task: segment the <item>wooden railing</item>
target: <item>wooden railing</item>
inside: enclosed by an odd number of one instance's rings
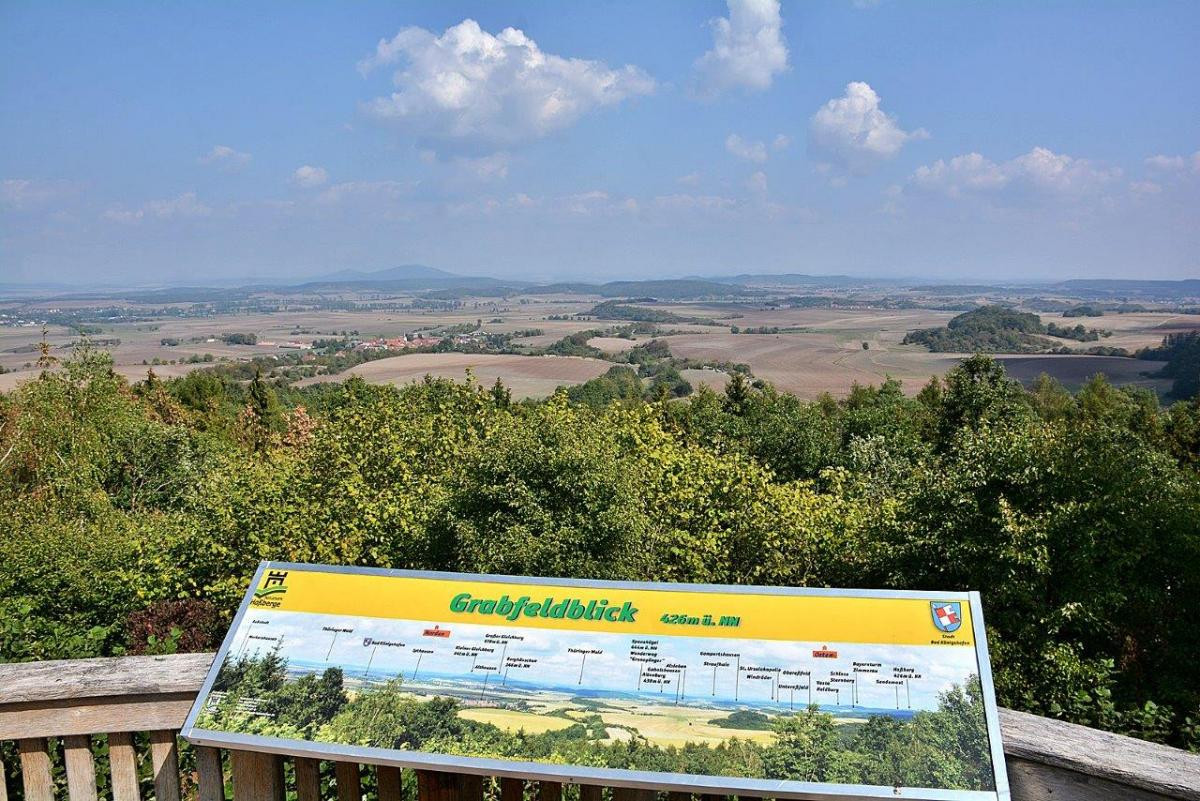
[[[225,761],[219,749],[195,746],[182,785],[177,734],[211,664],[212,654],[0,664],[0,741],[16,741],[19,765],[0,764],[0,773],[22,789],[26,801],[53,801],[56,793],[55,765],[61,764],[70,801],[98,801],[95,753],[102,741],[107,743],[108,781],[113,801],[142,801],[139,767],[148,765],[155,801],[224,801],[227,796]],[[1200,755],[1002,708],[1000,718],[1013,801],[1038,801],[1184,799],[1200,801]],[[535,789],[519,779],[503,778],[497,782],[476,776],[422,770],[406,780],[399,768],[383,765],[365,766],[339,761],[323,772],[323,762],[296,756],[285,769],[285,756],[232,749],[227,758],[235,801],[321,801],[323,785],[337,801],[362,801],[366,778],[377,801],[402,801],[415,790],[418,801],[482,801],[486,794],[501,801],[561,801],[565,792],[562,783],[541,780]],[[655,792],[612,787],[612,801],[655,801]],[[601,801],[605,788],[588,785],[569,792],[580,801]],[[688,793],[669,793],[666,801],[692,801]],[[5,781],[0,781],[0,801],[8,801]],[[700,796],[700,801],[717,801],[712,794]]]

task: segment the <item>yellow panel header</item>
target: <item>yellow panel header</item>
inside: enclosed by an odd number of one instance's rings
[[[613,633],[820,642],[974,646],[970,602],[963,599],[942,601],[909,598],[758,593],[579,586],[565,579],[547,583],[514,583],[481,579],[434,578],[333,572],[285,567],[269,567],[263,572],[250,608],[428,622],[434,630],[451,629],[458,623]]]

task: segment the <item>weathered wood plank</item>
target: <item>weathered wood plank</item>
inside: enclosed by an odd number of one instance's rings
[[[91,738],[85,735],[72,735],[63,739],[65,769],[68,785],[68,794],[70,801],[97,801],[97,794],[95,768],[91,750]]]
[[[26,738],[18,741],[24,792],[26,801],[53,801],[53,782],[51,774],[51,764],[47,741],[43,738]]]
[[[378,792],[380,801],[402,801],[403,792],[402,777],[402,772],[400,768],[389,766],[377,766],[377,778]]]
[[[320,801],[320,761],[312,758],[298,757],[294,759],[295,787],[298,801]]]
[[[359,764],[354,762],[344,762],[340,761],[335,763],[335,770],[337,801],[361,801],[361,772]]]
[[[136,755],[132,734],[125,732],[115,732],[108,735],[109,755],[111,782],[114,801],[140,801],[140,793]]]
[[[282,801],[284,793],[281,758],[273,754],[240,750],[231,750],[234,801]]]
[[[538,801],[562,801],[562,782],[544,780],[539,782],[538,791]]]
[[[524,791],[524,784],[523,780],[505,777],[501,779],[500,784],[501,796],[500,801],[523,801]]]
[[[178,763],[178,749],[176,732],[171,730],[156,730],[149,733],[151,751],[152,771],[156,797],[156,801],[180,801],[180,773]]]
[[[205,746],[196,746],[197,781],[198,789],[197,801],[225,801],[225,795],[224,776],[219,749]]]
[[[682,792],[669,792],[667,801],[692,801],[692,797],[690,793]]]
[[[453,774],[437,771],[418,770],[417,774],[418,780],[418,801],[452,801],[457,794],[457,785]]]
[[[133,732],[181,728],[194,700],[194,694],[174,693],[160,696],[149,695],[90,697],[76,702],[65,700],[0,704],[0,739],[19,739],[31,737],[56,737],[117,732]]]
[[[151,695],[198,692],[214,656],[210,653],[160,656],[139,656],[0,664],[0,704],[119,695]]]
[[[7,784],[7,770],[2,755],[0,755],[0,801],[8,801]]]
[[[483,801],[483,777],[469,774],[459,774],[457,777],[457,794],[459,801]]]
[[[1014,758],[1006,761],[1013,801],[1171,801],[1171,797],[1136,789],[1065,769]]]
[[[1011,757],[1071,771],[1132,788],[1188,801],[1200,801],[1200,755],[1164,746],[1030,714],[1000,709],[1000,720],[1005,752]]]

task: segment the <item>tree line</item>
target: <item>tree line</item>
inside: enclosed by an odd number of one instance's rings
[[[197,371],[181,379],[128,382],[114,373],[108,355],[85,349],[0,398],[0,659],[66,658],[215,647],[260,559],[474,572],[665,581],[982,591],[1000,703],[1013,707],[1188,748],[1200,748],[1200,492],[1200,403],[1161,406],[1153,394],[1095,379],[1073,395],[1045,376],[1025,390],[988,357],[972,357],[910,398],[895,381],[854,389],[847,398],[806,401],[735,372],[724,394],[702,388],[686,399],[648,401],[633,391],[572,401],[565,390],[542,402],[514,402],[504,387],[434,380],[401,389],[354,380],[299,389]]]

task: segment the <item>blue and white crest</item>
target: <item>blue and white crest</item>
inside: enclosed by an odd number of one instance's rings
[[[931,602],[931,612],[934,624],[940,631],[951,633],[957,631],[960,627],[962,622],[961,607],[961,602],[936,602]]]

